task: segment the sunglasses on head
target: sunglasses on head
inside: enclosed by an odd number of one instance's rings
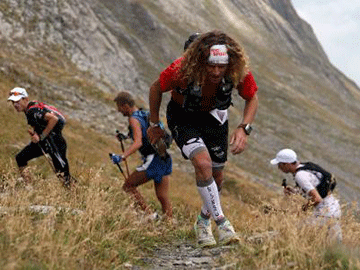
[[[19,92],[18,92],[11,92],[10,91],[9,96],[18,96],[23,94]]]

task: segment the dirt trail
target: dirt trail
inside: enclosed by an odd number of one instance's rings
[[[141,258],[142,260],[148,267],[142,267],[130,265],[131,264],[123,265],[128,269],[152,269],[156,270],[169,269],[203,269],[205,270],[210,269],[215,270],[235,269],[235,264],[228,264],[222,266],[217,262],[221,255],[235,248],[235,245],[201,249],[194,247],[194,245],[190,243],[175,243],[171,244],[168,244],[154,250],[152,257]]]

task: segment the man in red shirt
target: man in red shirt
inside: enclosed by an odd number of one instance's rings
[[[219,236],[219,244],[226,244],[239,240],[233,227],[223,213],[220,202],[219,195],[223,180],[223,170],[227,159],[228,137],[228,114],[227,109],[231,104],[231,94],[234,87],[245,102],[244,112],[242,121],[230,137],[231,154],[239,154],[244,150],[251,131],[251,124],[255,117],[258,106],[257,86],[253,77],[248,68],[247,58],[243,49],[239,44],[226,34],[220,31],[213,31],[203,34],[192,43],[181,58],[176,60],[160,74],[159,78],[151,85],[149,94],[150,112],[150,126],[148,134],[151,143],[156,143],[162,134],[159,124],[159,111],[163,93],[170,91],[172,96],[167,108],[167,121],[173,136],[185,159],[189,159],[195,169],[197,187],[203,201],[203,206],[194,227],[198,245],[202,247],[216,245],[211,228],[210,217],[213,217],[218,228]]]

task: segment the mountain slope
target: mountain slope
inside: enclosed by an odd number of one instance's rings
[[[191,32],[221,29],[232,35],[244,45],[250,57],[252,69],[258,83],[260,104],[258,115],[254,124],[255,130],[250,138],[248,150],[239,156],[230,156],[231,163],[244,169],[255,181],[266,182],[270,180],[280,184],[281,174],[267,162],[283,147],[290,147],[297,151],[301,160],[313,160],[338,175],[340,194],[347,200],[360,199],[360,154],[356,150],[360,145],[360,140],[357,136],[360,92],[358,87],[331,64],[312,31],[311,26],[298,17],[289,0],[264,0],[244,1],[236,0],[198,1],[192,0],[186,1],[164,0],[155,1],[135,0],[112,1],[108,0],[58,0],[20,1],[4,0],[0,2],[1,70],[2,75],[12,79],[13,85],[23,85],[38,97],[47,99],[57,104],[71,117],[110,135],[124,121],[116,114],[111,100],[117,91],[127,89],[136,94],[139,102],[146,106],[148,87],[162,69],[181,54],[183,42]],[[244,103],[238,97],[234,97],[235,105],[231,110],[231,127],[241,122],[241,109]]]

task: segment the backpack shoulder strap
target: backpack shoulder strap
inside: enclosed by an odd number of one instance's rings
[[[309,171],[315,175],[320,181],[320,184],[316,186],[316,188],[322,198],[325,198],[330,190],[332,191],[335,187],[336,185],[336,181],[332,174],[327,171],[320,166],[314,163],[310,162],[302,163],[303,165],[305,165],[296,169],[296,172],[303,170]],[[320,178],[318,173],[317,175],[317,172],[321,174]]]
[[[45,104],[47,103],[40,102],[36,100],[32,101],[29,104],[28,110],[33,109],[31,108],[36,108],[41,110],[45,110],[44,109],[49,112],[51,112],[55,114],[65,123],[65,117],[62,112],[61,112],[55,107],[51,105]]]
[[[42,103],[36,100],[32,100],[34,101],[30,101],[27,109],[29,110],[30,109],[34,108],[43,109]]]
[[[141,110],[137,110],[139,111],[136,111],[130,116],[133,117],[139,121],[141,125],[141,127],[145,129],[146,131],[149,126],[149,112],[147,111]]]
[[[305,166],[302,166],[296,169],[296,173],[297,172],[301,170],[304,170],[320,172],[322,174],[326,177],[328,177],[332,174],[330,173],[318,165],[312,162],[307,162],[305,163],[300,163]]]

